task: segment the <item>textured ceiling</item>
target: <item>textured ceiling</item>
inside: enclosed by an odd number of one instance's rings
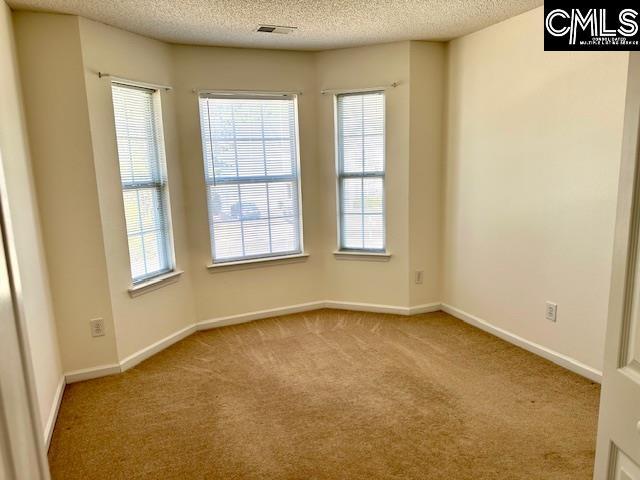
[[[447,40],[470,33],[544,4],[541,0],[261,0],[7,0],[12,9],[46,11],[76,14],[133,32],[173,43],[312,50],[318,50],[405,40]],[[297,26],[297,30],[287,35],[254,32],[258,24]]]

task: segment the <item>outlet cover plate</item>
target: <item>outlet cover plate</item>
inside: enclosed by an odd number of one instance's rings
[[[104,336],[105,334],[105,328],[104,319],[102,318],[97,318],[90,320],[91,333],[92,337],[97,337]]]
[[[552,302],[547,301],[546,303],[545,312],[545,319],[552,322],[556,322],[557,320],[557,304]]]

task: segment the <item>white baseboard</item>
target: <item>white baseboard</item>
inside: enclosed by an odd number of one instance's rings
[[[572,358],[554,351],[509,332],[475,316],[447,304],[435,303],[406,307],[352,302],[332,301],[318,301],[217,318],[193,324],[125,358],[118,364],[107,365],[69,372],[61,379],[44,432],[44,441],[47,448],[50,442],[66,383],[70,383],[97,378],[122,372],[128,369],[197,331],[249,322],[265,318],[326,308],[406,315],[413,315],[441,310],[465,322],[535,354],[547,359],[567,369],[598,383],[602,381],[602,373]]]
[[[387,305],[337,301],[325,301],[324,304],[325,308],[331,308],[358,311],[393,314],[404,315],[413,315],[438,311],[441,309],[441,304],[437,302],[409,307],[403,307]]]
[[[196,331],[196,325],[190,325],[136,352],[120,361],[120,369],[123,372],[131,368],[150,357],[192,334]]]
[[[432,303],[426,304],[409,307],[409,315],[415,315],[425,313],[429,313],[438,311],[442,310],[442,304],[439,302]]]
[[[329,308],[356,311],[397,314],[402,315],[412,315],[416,314],[436,311],[440,309],[440,303],[435,303],[422,305],[411,307],[404,307],[376,304],[336,301],[326,300],[328,301],[319,301],[246,313],[212,319],[200,322],[196,324],[196,330],[204,330],[226,326],[239,324],[277,316],[316,310],[323,308]]]
[[[301,304],[257,311],[206,320],[195,324],[197,330],[204,330],[226,326],[250,322],[255,320],[269,318],[289,314],[315,310],[319,309],[324,307],[326,302],[319,301]]]
[[[409,315],[409,307],[404,307],[387,305],[353,302],[337,301],[329,300],[324,302],[324,308],[342,309],[343,310],[358,311],[380,313],[396,314],[401,315]]]
[[[48,450],[55,425],[60,407],[66,383],[66,381],[64,374],[60,379],[54,395],[54,397],[50,412],[44,429],[44,440],[45,450]]]
[[[546,359],[593,381],[601,383],[603,373],[572,358],[520,337],[466,312],[447,304],[435,303],[406,307],[364,303],[326,300],[251,312],[212,319],[190,325],[143,349],[125,358],[118,364],[107,365],[69,372],[61,380],[57,390],[54,403],[45,428],[44,436],[45,444],[48,448],[64,391],[65,384],[97,378],[122,372],[134,366],[197,331],[244,323],[277,316],[326,308],[405,315],[413,315],[441,310],[465,322]]]
[[[441,309],[445,312],[467,323],[524,349],[591,380],[598,383],[602,382],[602,372],[595,369],[575,359],[523,338],[494,325],[473,315],[447,304],[442,304]]]
[[[109,364],[100,366],[77,370],[69,372],[65,374],[66,383],[68,384],[102,377],[119,373],[121,372],[121,368],[119,364]]]
[[[186,327],[125,358],[117,364],[107,365],[69,372],[65,375],[67,384],[92,379],[123,372],[197,331],[250,322],[256,320],[320,309],[327,308],[407,315],[436,311],[440,309],[440,303],[435,303],[410,307],[402,307],[386,305],[351,302],[331,301],[317,301],[257,311],[205,320]]]
[[[442,310],[457,318],[513,344],[549,360],[591,380],[600,383],[602,376],[601,372],[572,358],[525,339],[450,305],[437,302],[409,307],[375,304],[326,300],[269,309],[211,319],[193,324],[125,358],[118,364],[108,365],[70,372],[65,375],[66,383],[71,383],[123,372],[197,331],[250,322],[256,320],[326,308],[404,315],[414,315]]]

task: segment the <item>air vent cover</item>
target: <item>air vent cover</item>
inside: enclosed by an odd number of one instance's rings
[[[287,34],[291,33],[297,29],[297,27],[289,26],[267,25],[259,25],[256,30],[258,32],[264,33]]]

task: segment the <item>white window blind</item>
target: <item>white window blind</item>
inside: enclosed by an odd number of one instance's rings
[[[239,96],[201,94],[199,99],[201,128],[213,263],[219,263],[302,253],[302,223],[300,203],[297,125],[297,104],[295,96],[272,97],[255,95]]]
[[[337,141],[339,196],[339,216],[340,250],[385,251],[384,189],[385,165],[385,131],[384,94],[381,90],[374,92],[341,94],[336,97],[337,119]]]
[[[116,83],[112,83],[112,88],[117,144],[124,204],[132,280],[135,284],[173,270],[172,241],[170,231],[167,184],[164,161],[164,149],[159,112],[158,93],[154,90]]]

